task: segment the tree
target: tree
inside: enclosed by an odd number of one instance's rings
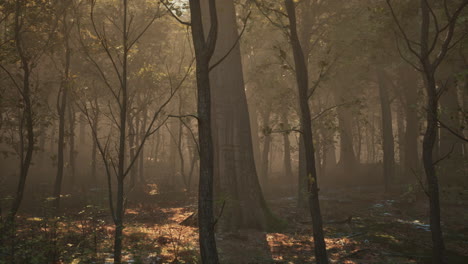
[[[447,263],[445,256],[445,248],[440,219],[440,203],[438,178],[436,173],[433,152],[437,136],[437,129],[440,122],[438,119],[438,102],[440,97],[444,90],[437,87],[436,73],[440,65],[444,60],[449,52],[458,41],[454,37],[458,19],[461,15],[464,9],[468,4],[468,0],[457,1],[454,11],[450,10],[448,1],[444,0],[443,5],[446,20],[446,24],[442,26],[439,22],[441,18],[436,14],[434,5],[431,6],[430,2],[426,0],[420,0],[420,8],[421,12],[419,33],[420,37],[419,41],[414,41],[408,36],[407,32],[402,26],[390,1],[391,0],[387,0],[392,16],[397,26],[400,36],[403,40],[404,44],[412,56],[417,60],[416,65],[402,54],[402,58],[420,72],[424,81],[424,86],[426,93],[426,102],[425,106],[426,116],[426,128],[423,140],[423,162],[427,184],[427,194],[429,199],[430,225],[432,237],[433,249],[433,263]],[[445,33],[445,38],[439,43],[439,37]]]
[[[64,173],[64,158],[65,136],[65,123],[67,111],[72,111],[68,109],[69,99],[69,94],[71,87],[70,69],[71,59],[70,34],[73,26],[70,22],[69,14],[71,5],[71,1],[65,1],[60,5],[58,7],[58,11],[61,16],[60,23],[60,30],[62,39],[64,60],[63,63],[63,70],[61,73],[61,81],[57,97],[57,111],[59,118],[58,126],[57,159],[57,171],[53,193],[55,209],[59,209],[63,175]],[[74,122],[70,118],[68,122]],[[73,155],[72,147],[70,153]],[[73,156],[69,157],[73,160]]]
[[[215,152],[215,168],[216,174],[215,185],[221,199],[225,200],[225,207],[221,221],[222,227],[229,230],[237,230],[241,228],[249,228],[266,229],[278,227],[278,221],[271,213],[263,196],[257,173],[252,143],[252,133],[250,124],[249,111],[245,91],[245,86],[239,41],[241,36],[238,32],[234,2],[229,0],[219,1],[217,12],[219,19],[219,30],[217,43],[210,68],[210,80],[212,89],[213,123],[213,136]],[[249,14],[245,15],[243,31],[244,33]]]
[[[285,5],[289,21],[289,35],[294,57],[294,61],[296,76],[300,109],[301,131],[304,145],[306,162],[306,174],[308,178],[308,194],[309,208],[312,219],[316,263],[323,264],[329,263],[326,250],[326,246],[324,238],[319,199],[319,193],[315,160],[315,154],[312,131],[312,123],[309,105],[309,98],[310,92],[308,82],[308,74],[306,61],[299,39],[297,32],[295,3],[291,0],[285,0]]]
[[[211,104],[210,67],[210,61],[213,55],[217,41],[218,27],[218,20],[215,0],[208,0],[209,10],[209,29],[206,38],[203,26],[202,10],[201,5],[199,0],[190,0],[190,6],[192,37],[195,53],[196,62],[197,98],[198,125],[200,156],[200,172],[198,202],[198,217],[200,251],[203,263],[219,263],[214,232],[215,223],[213,213],[213,187],[214,159],[211,116],[212,115]]]
[[[389,89],[388,85],[389,81],[386,77],[384,70],[379,68],[377,71],[377,79],[379,90],[379,94],[382,117],[382,131],[383,153],[383,171],[384,179],[385,191],[389,191],[390,185],[394,179],[395,168],[394,147],[394,142],[392,122],[391,101],[390,103]]]
[[[15,0],[11,5],[13,18],[12,29],[12,41],[8,42],[15,55],[9,62],[20,66],[13,74],[1,61],[0,68],[5,73],[18,93],[19,99],[17,116],[13,119],[18,120],[16,132],[18,132],[17,141],[14,145],[20,161],[19,168],[20,168],[19,179],[14,199],[6,220],[8,223],[12,224],[23,200],[27,177],[28,177],[36,144],[35,143],[36,138],[34,129],[39,120],[34,108],[38,107],[38,103],[35,99],[32,80],[35,67],[42,56],[49,47],[56,27],[56,20],[53,14],[51,6],[40,2],[36,5],[29,5],[23,0]],[[42,18],[41,22],[53,25],[48,28],[44,28],[42,23],[36,23],[34,15],[38,15]],[[30,45],[33,41],[34,45]]]
[[[127,140],[130,130],[131,121],[129,117],[134,104],[134,88],[128,84],[131,75],[129,71],[130,53],[134,51],[135,46],[155,20],[161,16],[158,5],[155,12],[148,17],[144,16],[138,17],[141,21],[134,21],[135,14],[127,0],[124,0],[118,10],[122,16],[121,22],[115,16],[109,16],[116,32],[120,33],[121,38],[113,38],[107,35],[109,29],[105,19],[101,18],[107,15],[96,16],[96,11],[105,13],[107,8],[112,11],[113,6],[97,6],[97,1],[93,0],[90,4],[90,24],[92,32],[82,26],[80,22],[77,22],[80,35],[80,41],[87,58],[99,74],[102,81],[107,88],[112,101],[107,103],[109,110],[109,118],[116,131],[111,130],[104,143],[98,133],[94,114],[99,113],[99,105],[93,104],[86,100],[81,100],[80,109],[84,114],[92,131],[93,136],[105,167],[109,192],[109,206],[115,227],[114,244],[114,262],[118,264],[122,263],[122,246],[125,210],[126,191],[125,180],[136,163],[145,143],[149,137],[159,130],[168,117],[162,120],[163,110],[175,95],[191,71],[191,64],[178,83],[174,85],[170,84],[170,91],[166,98],[162,98],[149,119],[148,125],[144,128],[144,132],[139,142],[134,142],[134,151],[127,163],[127,157],[129,150],[127,146]],[[97,41],[97,45],[103,51],[105,60],[100,61],[90,52],[90,48],[86,44],[83,32],[87,33],[89,39]],[[117,178],[115,201],[112,186],[112,176]],[[109,148],[112,138],[116,147],[115,155]],[[100,62],[106,61],[111,70],[110,74]]]

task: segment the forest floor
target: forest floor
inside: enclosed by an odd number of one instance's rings
[[[366,188],[342,188],[331,191],[322,191],[321,201],[328,254],[332,263],[430,263],[431,241],[428,223],[428,204],[423,196],[412,191],[387,194],[370,187]],[[196,228],[179,224],[196,210],[195,198],[179,194],[161,194],[148,197],[144,202],[130,203],[126,212],[125,245],[125,260],[129,263],[157,264],[162,263],[198,263],[198,237]],[[87,206],[77,214],[68,214],[60,219],[28,216],[23,216],[18,224],[21,230],[18,251],[25,258],[29,253],[39,263],[43,263],[37,251],[47,252],[50,260],[50,254],[57,254],[58,263],[112,263],[110,252],[112,247],[113,227],[106,210],[91,206]],[[287,223],[287,228],[276,232],[265,232],[254,230],[245,230],[234,233],[219,232],[216,236],[221,262],[226,264],[259,263],[314,263],[312,228],[309,215],[307,210],[297,208],[295,198],[275,191],[266,197],[273,212]],[[449,263],[468,263],[468,194],[466,190],[452,188],[442,194],[443,228],[447,251],[450,259]],[[37,263],[31,260],[25,263]],[[47,244],[47,248],[39,249]]]

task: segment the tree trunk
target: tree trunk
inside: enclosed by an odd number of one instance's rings
[[[307,192],[308,194],[307,185],[307,177],[306,158],[304,142],[302,133],[299,136],[299,152],[298,173],[298,201],[297,206],[300,208],[305,208],[307,205]]]
[[[432,76],[425,76],[425,83],[427,94],[427,105],[428,107],[426,111],[427,125],[423,140],[423,161],[428,189],[430,208],[430,225],[433,245],[434,263],[447,263],[445,257],[445,247],[442,234],[442,230],[440,220],[440,211],[439,184],[435,169],[433,155],[433,151],[437,135],[437,119],[436,121],[438,106],[435,80]]]
[[[68,94],[70,87],[69,79],[69,75],[71,52],[69,44],[68,29],[67,7],[65,7],[63,11],[62,26],[62,33],[64,37],[64,42],[65,60],[64,69],[62,73],[62,80],[58,95],[60,104],[56,106],[59,118],[58,127],[58,137],[57,164],[57,171],[54,188],[53,195],[55,199],[53,204],[55,209],[58,210],[60,205],[60,197],[62,188],[62,184],[64,167],[64,158],[65,136],[65,116],[67,112],[67,108]]]
[[[414,172],[420,170],[420,160],[418,152],[419,126],[418,111],[417,107],[418,101],[418,82],[417,73],[413,70],[409,69],[409,67],[401,67],[400,76],[403,82],[404,100],[405,101],[404,110],[406,118],[406,128],[404,138],[405,145],[404,154],[405,161],[404,174],[407,178],[414,178]]]
[[[267,188],[266,187],[268,183],[269,165],[269,160],[271,141],[271,133],[269,125],[271,113],[271,107],[266,107],[269,109],[266,109],[262,116],[263,125],[263,129],[262,130],[264,139],[263,144],[261,163],[261,180],[263,188]]]
[[[214,230],[215,225],[213,213],[213,187],[214,157],[211,116],[212,116],[211,103],[211,93],[209,67],[210,60],[213,54],[216,44],[218,28],[218,24],[215,0],[208,0],[208,12],[204,15],[209,17],[210,24],[207,38],[205,39],[202,16],[202,11],[199,0],[190,0],[192,36],[196,59],[197,101],[198,123],[200,155],[200,166],[199,189],[198,199],[199,231],[200,254],[204,264],[215,264],[219,263]]]
[[[128,51],[128,26],[127,22],[128,14],[128,0],[123,0],[123,22],[122,39],[123,53],[122,60],[121,95],[119,123],[119,138],[118,155],[117,178],[117,197],[115,211],[113,218],[114,218],[115,231],[114,238],[114,260],[115,264],[121,264],[122,258],[122,248],[123,232],[124,226],[123,226],[125,210],[124,205],[124,192],[125,170],[125,157],[127,132],[128,104],[128,79],[127,75]]]
[[[377,69],[377,76],[378,82],[382,121],[382,131],[383,153],[383,171],[385,190],[387,193],[394,178],[394,169],[395,165],[394,154],[394,141],[392,123],[392,117],[390,101],[388,93],[388,85],[386,85],[387,79],[386,81],[384,73],[382,69]]]
[[[69,161],[70,167],[69,165],[70,179],[70,185],[72,189],[75,184],[76,178],[76,163],[77,153],[75,149],[75,123],[76,119],[75,117],[75,113],[71,100],[69,100],[68,114],[69,134]]]
[[[238,37],[235,8],[232,0],[219,0],[217,12],[220,20],[219,39],[213,56],[212,63],[216,63],[230,51],[229,55],[216,67],[210,72],[210,79],[212,90],[213,124],[213,129],[215,152],[215,170],[219,176],[218,182],[220,195],[224,197],[228,197],[220,223],[223,228],[230,230],[236,230],[240,228],[255,228],[262,229],[276,227],[278,223],[269,210],[264,199],[257,174],[253,152],[252,139],[249,116],[244,84],[240,48],[239,43],[231,50]],[[205,27],[208,24],[205,18]]]
[[[350,110],[344,107],[338,107],[337,109],[340,140],[340,156],[338,164],[340,166],[347,172],[351,172],[355,171],[357,165],[357,161],[356,156],[354,152],[354,142],[352,132],[352,114]],[[339,89],[334,89],[335,102],[337,105],[346,102],[340,95]]]
[[[9,223],[13,223],[16,215],[20,207],[23,198],[27,178],[33,155],[34,147],[34,131],[33,114],[31,98],[30,83],[31,67],[26,54],[23,49],[23,43],[20,20],[23,13],[22,8],[22,1],[18,0],[15,3],[15,7],[14,24],[15,30],[14,34],[16,49],[20,58],[21,68],[23,72],[22,81],[23,81],[22,86],[21,99],[24,106],[22,113],[22,117],[20,119],[25,121],[20,122],[19,132],[20,142],[20,176],[15,196],[7,220]],[[24,135],[24,127],[26,130],[26,135]]]
[[[97,139],[93,137],[92,149],[91,158],[91,176],[92,180],[96,186],[98,185],[97,172],[96,174],[97,158]],[[96,131],[99,131],[99,126],[98,128],[99,122],[99,111],[97,99],[97,96],[95,96],[94,101],[95,105],[94,112],[93,126]]]
[[[295,68],[301,117],[301,127],[305,149],[306,165],[306,174],[308,178],[308,192],[309,208],[312,220],[315,254],[316,260],[318,264],[328,263],[326,248],[323,231],[322,223],[322,219],[318,194],[319,191],[318,186],[314,152],[311,118],[310,110],[308,102],[309,95],[308,76],[307,66],[298,36],[296,22],[295,5],[293,0],[285,0],[285,4],[289,20],[289,35],[294,57]]]
[[[445,247],[442,234],[440,210],[439,185],[434,163],[434,148],[437,136],[437,132],[438,122],[437,118],[438,114],[438,97],[435,76],[436,67],[430,61],[429,44],[430,12],[429,3],[425,0],[420,0],[421,12],[421,44],[420,48],[421,60],[421,64],[424,70],[422,73],[427,94],[426,113],[426,130],[423,139],[423,162],[428,189],[429,202],[430,224],[433,246],[433,263],[442,264],[448,263],[445,256]]]
[[[291,180],[293,175],[292,171],[291,158],[291,150],[289,137],[290,133],[283,133],[283,150],[284,152],[283,157],[284,177],[286,179],[289,181]],[[287,116],[287,111],[285,108],[281,114],[281,116],[283,125],[285,128],[289,128],[289,126]]]

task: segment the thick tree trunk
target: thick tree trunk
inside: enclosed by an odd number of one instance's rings
[[[240,48],[238,43],[223,61],[210,72],[210,80],[212,89],[213,131],[215,151],[215,169],[218,175],[218,183],[221,196],[228,197],[220,223],[223,228],[230,230],[236,230],[240,228],[257,228],[262,229],[274,227],[278,224],[276,220],[268,209],[261,190],[257,173],[253,151],[251,130],[243,76]],[[229,52],[238,38],[238,32],[234,2],[230,0],[219,0],[217,12],[220,20],[219,40],[213,55],[212,64],[217,62]],[[205,28],[209,23],[205,18]]]
[[[315,255],[317,263],[321,264],[328,263],[326,248],[323,231],[322,223],[322,219],[318,194],[319,191],[318,186],[314,152],[314,148],[312,131],[311,116],[308,101],[309,96],[308,75],[307,66],[297,33],[295,6],[293,0],[285,0],[285,4],[289,20],[289,35],[294,57],[296,77],[297,81],[301,118],[301,127],[305,149],[306,165],[306,174],[308,178],[308,193],[309,207],[312,220]]]
[[[394,154],[394,140],[392,124],[392,117],[390,101],[388,93],[388,85],[386,85],[387,79],[386,81],[384,73],[382,69],[377,69],[377,76],[378,82],[380,103],[381,109],[382,134],[383,150],[383,172],[385,188],[386,191],[389,191],[390,185],[394,178],[395,163]]]

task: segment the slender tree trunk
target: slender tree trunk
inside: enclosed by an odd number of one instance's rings
[[[291,150],[289,137],[289,133],[283,133],[283,149],[284,153],[283,158],[284,173],[284,177],[290,181],[293,174],[292,172],[291,157]],[[289,126],[287,116],[287,110],[284,110],[281,115],[282,121],[284,125],[284,127],[289,128]]]
[[[93,137],[92,149],[91,156],[91,177],[96,187],[98,182],[96,170],[97,168],[97,139]],[[95,109],[94,107],[94,113],[93,126],[96,131],[99,131],[99,126],[98,128],[99,122],[99,113],[98,100],[96,95],[94,98]]]
[[[326,248],[323,231],[322,219],[318,194],[319,190],[318,188],[317,175],[315,164],[314,148],[312,131],[311,116],[308,101],[309,96],[308,75],[307,66],[297,33],[295,6],[293,0],[285,0],[285,4],[289,20],[289,35],[294,57],[296,77],[298,89],[301,118],[301,127],[304,143],[306,160],[306,174],[308,178],[308,193],[309,207],[312,220],[315,254],[316,260],[318,264],[328,263]]]
[[[414,178],[414,172],[419,170],[421,162],[419,157],[418,150],[419,128],[419,122],[417,105],[418,103],[418,82],[417,73],[413,70],[409,69],[409,67],[401,67],[400,77],[403,81],[404,89],[404,99],[405,103],[404,108],[406,122],[404,140],[405,145],[404,154],[404,175],[408,178]]]
[[[399,166],[398,175],[404,175],[404,168],[406,167],[405,160],[406,160],[405,155],[405,144],[404,139],[405,131],[404,122],[405,124],[403,109],[404,109],[403,105],[400,99],[400,107],[401,108],[397,109],[396,115],[397,113],[397,124],[398,138],[398,142]]]
[[[115,264],[121,264],[122,258],[122,249],[124,213],[125,210],[124,205],[124,191],[125,169],[125,149],[127,132],[128,98],[127,81],[128,83],[127,75],[128,49],[128,26],[127,22],[128,8],[128,0],[123,0],[123,23],[122,38],[123,46],[122,71],[121,94],[120,119],[118,157],[117,180],[117,199],[114,220],[115,227],[114,248],[114,260]]]
[[[388,86],[384,83],[387,81],[384,77],[384,73],[382,69],[377,69],[377,76],[378,82],[380,103],[381,107],[382,125],[383,156],[383,170],[385,189],[387,193],[389,191],[390,185],[394,178],[394,169],[395,165],[394,154],[394,141],[392,123],[392,117],[390,101],[388,93]]]
[[[440,208],[439,187],[438,178],[435,170],[434,159],[434,148],[437,136],[438,124],[437,115],[438,117],[438,97],[435,76],[436,69],[430,61],[429,44],[430,13],[428,4],[430,3],[425,0],[420,0],[421,12],[421,47],[420,45],[421,63],[424,71],[422,72],[427,95],[426,112],[426,130],[423,139],[423,162],[428,189],[429,202],[430,224],[433,246],[433,263],[442,264],[448,263],[445,256],[445,247],[442,234]]]
[[[138,168],[139,166],[139,171],[138,176],[139,174],[139,185],[140,187],[144,187],[146,183],[146,180],[144,174],[145,173],[144,166],[144,157],[145,149],[143,145],[142,147],[139,156],[139,163]],[[140,130],[140,139],[143,139],[145,135],[144,135],[148,120],[148,109],[146,108],[143,113],[143,119]]]
[[[200,159],[199,196],[198,194],[199,235],[200,251],[203,264],[215,264],[219,263],[214,230],[213,201],[213,185],[214,157],[212,133],[211,120],[211,92],[209,70],[209,64],[215,48],[218,29],[218,24],[215,0],[209,0],[209,11],[208,13],[210,22],[209,33],[206,39],[204,33],[201,8],[199,0],[190,0],[192,36],[196,59],[197,99],[198,122]]]
[[[261,166],[261,177],[263,186],[265,189],[268,183],[269,165],[269,159],[271,143],[271,134],[269,126],[271,111],[271,107],[268,107],[265,111],[262,116],[263,126],[263,135],[264,137],[262,153]]]
[[[447,263],[445,257],[445,247],[442,234],[440,210],[439,185],[435,169],[433,155],[433,151],[437,136],[437,119],[436,121],[438,105],[437,100],[435,79],[431,76],[425,76],[425,83],[427,94],[427,105],[428,107],[426,111],[427,125],[423,140],[423,161],[428,189],[430,208],[430,223],[433,245],[434,263]]]
[[[70,179],[70,185],[73,189],[76,179],[76,163],[77,153],[75,149],[75,123],[76,119],[75,117],[75,113],[72,102],[69,100],[68,114],[69,134],[69,161],[70,167],[69,165]]]
[[[352,132],[352,114],[349,109],[342,107],[338,107],[337,109],[340,140],[340,151],[339,160],[338,164],[347,172],[351,172],[355,170],[357,165],[357,161],[356,156],[354,152],[354,142]],[[344,103],[344,99],[341,98],[340,91],[336,88],[334,91],[335,103],[338,104]]]
[[[21,64],[21,68],[23,72],[22,81],[22,94],[21,98],[24,105],[22,112],[21,122],[19,132],[20,130],[20,175],[15,197],[14,197],[7,221],[13,223],[16,215],[20,207],[23,198],[27,178],[33,155],[34,145],[34,132],[33,113],[31,100],[30,81],[31,67],[27,57],[23,49],[23,39],[22,37],[20,17],[22,16],[23,1],[19,0],[16,0],[15,5],[15,31],[14,33],[16,49],[19,55]],[[24,135],[24,127],[26,130],[26,135]]]
[[[179,123],[178,131],[177,146],[179,156],[180,166],[180,174],[186,189],[187,191],[189,188],[189,184],[186,173],[185,172],[185,165],[183,149],[183,141],[182,143],[183,138],[184,128],[181,120]],[[179,115],[182,115],[182,107],[183,103],[182,98],[182,94],[179,94]]]
[[[307,177],[306,158],[304,142],[302,133],[299,136],[299,151],[298,172],[298,201],[297,206],[300,208],[305,208],[307,205],[307,195],[308,191],[307,186]]]
[[[58,123],[58,137],[57,164],[57,171],[54,188],[53,195],[54,199],[54,206],[57,211],[60,205],[60,197],[62,188],[62,184],[64,168],[64,158],[65,136],[65,116],[67,112],[67,105],[69,88],[69,75],[71,52],[69,44],[68,23],[67,11],[68,7],[64,7],[62,21],[62,33],[64,37],[64,42],[65,60],[64,69],[62,73],[62,80],[58,95],[60,104],[56,106],[59,118]]]

